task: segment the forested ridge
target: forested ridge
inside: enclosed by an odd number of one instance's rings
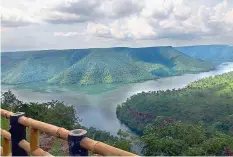
[[[118,106],[116,114],[120,121],[128,126],[142,136],[143,141],[146,143],[145,150],[145,155],[224,155],[224,151],[233,151],[233,72],[229,72],[224,74],[202,79],[189,84],[186,88],[176,90],[156,91],[146,93],[144,92],[131,96],[127,101]]]
[[[2,71],[1,80],[3,84],[19,84],[35,82],[41,82],[51,84],[77,84],[84,85],[106,83],[104,84],[121,82],[122,83],[138,82],[139,81],[155,79],[159,77],[178,75],[186,73],[195,73],[210,70],[214,68],[212,63],[190,57],[176,50],[170,46],[166,46],[162,47],[134,48],[121,47],[115,48],[104,48],[82,49],[58,50],[45,50],[37,51],[15,52],[6,52],[1,54],[2,63],[1,64]]]

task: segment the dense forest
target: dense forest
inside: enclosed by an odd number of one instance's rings
[[[132,145],[130,141],[124,138],[129,134],[120,130],[118,132],[118,136],[113,136],[108,132],[96,129],[92,127],[88,128],[84,127],[79,124],[79,119],[76,115],[74,107],[72,106],[65,105],[64,102],[58,101],[54,101],[43,103],[37,103],[33,102],[27,103],[21,101],[17,99],[15,95],[10,91],[2,93],[1,99],[1,108],[14,112],[25,112],[26,116],[31,118],[61,127],[63,127],[69,130],[77,129],[81,128],[87,130],[87,136],[93,139],[104,142],[110,145],[127,151],[131,151],[131,147]],[[62,141],[62,140],[50,137],[48,138],[43,138],[44,136],[46,137],[47,135],[42,134],[41,137],[42,142],[41,143],[43,149],[43,143],[51,143],[45,146],[45,149],[54,155],[59,156],[63,156],[68,155],[68,149],[63,147],[67,147],[67,144]],[[9,120],[5,119],[6,118],[1,118],[1,128],[9,131]],[[50,148],[48,149],[48,145]]]
[[[137,132],[142,138],[146,145],[145,150],[145,155],[224,155],[225,151],[233,150],[233,87],[233,72],[223,74],[213,77],[205,78],[195,82],[191,83],[183,89],[162,91],[144,92],[134,95],[125,102],[117,106],[117,116],[121,122]]]
[[[36,82],[40,82],[52,84],[79,84],[84,85],[93,84],[122,82],[123,83],[136,82],[146,80],[155,79],[159,77],[177,75],[188,73],[195,73],[203,71],[207,71],[212,69],[215,67],[211,63],[190,57],[176,50],[170,46],[165,46],[163,47],[133,48],[120,47],[118,48],[104,48],[82,49],[60,50],[46,50],[38,51],[12,52],[2,53],[1,56],[2,61],[1,64],[2,71],[1,80],[3,84],[18,84]]]

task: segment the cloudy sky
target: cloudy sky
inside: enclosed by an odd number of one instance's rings
[[[114,47],[118,46],[137,47],[149,46],[168,45],[176,46],[185,45],[210,44],[224,44],[233,45],[233,0],[1,0],[1,47],[2,51],[30,50],[47,49],[89,48],[94,47]]]

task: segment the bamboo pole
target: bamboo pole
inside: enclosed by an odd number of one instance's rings
[[[30,148],[31,148],[30,152],[32,152],[38,148],[39,148],[39,131],[40,130],[36,129],[30,127]]]
[[[3,156],[10,156],[11,151],[10,150],[10,141],[8,139],[4,138],[3,139]]]
[[[1,129],[1,134],[2,136],[10,141],[11,139],[11,134],[7,131],[3,129]]]
[[[3,138],[2,137],[3,143],[2,142],[3,146],[2,153],[0,153],[4,156],[10,156],[11,152],[10,148],[11,150],[10,143],[11,137],[10,133],[5,130],[1,129],[1,134]]]
[[[32,155],[37,156],[53,156],[51,154],[47,152],[40,148],[38,148],[31,152],[30,143],[29,144],[26,140],[22,140],[19,142],[19,146],[27,152],[29,153],[29,151]]]
[[[3,109],[1,109],[1,116],[2,116],[9,119],[11,115],[15,114],[14,113]]]
[[[85,148],[92,152],[96,154],[99,154],[105,156],[137,156],[137,155],[120,149],[110,146],[102,142],[96,141],[91,139],[87,137],[85,137],[85,139],[84,137],[80,143],[81,147]]]
[[[37,129],[41,131],[49,134],[56,137],[60,138],[64,140],[67,140],[68,135],[69,131],[69,130],[49,124],[42,122],[29,118],[28,118],[24,116],[23,116],[19,118],[18,122],[23,125],[27,127],[31,127]]]
[[[1,145],[0,148],[0,156],[3,156],[3,149]]]

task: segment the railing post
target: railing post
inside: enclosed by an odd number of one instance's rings
[[[38,148],[39,148],[39,130],[34,128],[30,127],[30,152],[32,152]]]
[[[10,142],[7,138],[3,137],[3,156],[10,156]]]
[[[3,141],[2,146],[3,146],[3,150],[2,155],[5,156],[11,156],[11,151],[10,153],[11,149],[10,144],[11,138],[11,134],[5,130],[1,129],[2,143]]]
[[[88,132],[85,130],[81,129],[78,129],[70,131],[69,135],[68,136],[69,153],[70,156],[88,156],[88,150],[85,150],[87,149],[81,147],[80,144],[81,140],[86,136],[84,135]]]
[[[12,156],[28,156],[27,152],[23,149],[19,147],[19,142],[24,139],[26,139],[26,127],[19,123],[18,122],[19,117],[26,115],[22,112],[18,112],[10,116],[10,123],[11,127],[9,131],[10,131],[11,135],[12,149]]]

